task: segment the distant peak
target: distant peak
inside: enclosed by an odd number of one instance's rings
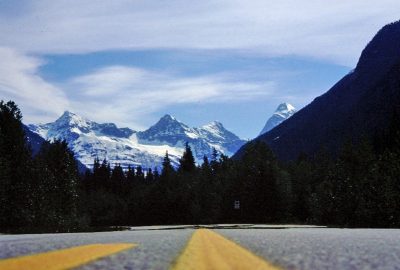
[[[284,102],[279,105],[274,113],[267,121],[264,127],[260,133],[259,135],[261,135],[269,131],[281,123],[285,120],[289,118],[294,114],[296,113],[296,111],[295,107],[290,104],[286,102]]]
[[[213,121],[209,124],[218,125],[222,125],[222,123],[218,121]]]
[[[208,124],[204,125],[204,127],[212,127],[223,128],[223,124],[221,122],[217,121],[213,121]]]
[[[56,122],[55,123],[68,125],[87,126],[90,121],[85,118],[78,115],[74,113],[67,110],[56,120]]]
[[[59,117],[59,121],[61,119],[65,120],[69,120],[70,119],[80,117],[74,113],[71,112],[67,110],[65,111],[64,111],[62,115]]]
[[[165,114],[161,119],[162,120],[168,120],[177,121],[177,119],[173,116],[169,114]]]
[[[294,111],[295,109],[296,108],[292,105],[286,102],[282,103],[278,106],[278,107],[276,111]]]
[[[164,125],[171,126],[169,125],[175,126],[179,126],[186,127],[186,125],[178,120],[173,116],[169,114],[165,114],[164,116],[160,118],[160,120],[153,126],[166,126]]]
[[[75,115],[75,114],[67,110],[65,110],[62,115],[63,116]]]

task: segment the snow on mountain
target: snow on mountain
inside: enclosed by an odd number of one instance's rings
[[[288,103],[283,103],[278,106],[278,107],[274,113],[268,120],[259,135],[261,135],[269,131],[284,121],[292,116],[296,111],[295,107]]]
[[[172,161],[176,166],[184,150],[184,146],[187,141],[191,146],[197,162],[201,162],[204,155],[210,156],[213,148],[226,155],[231,155],[246,142],[229,131],[225,129],[221,123],[213,122],[197,129],[188,126],[169,115],[163,116],[157,123],[146,130],[137,132],[128,128],[119,128],[114,124],[110,123],[102,124],[97,123],[70,112],[66,111],[61,117],[54,122],[40,125],[29,125],[29,129],[33,132],[48,140],[65,139],[74,153],[77,159],[91,169],[95,158],[106,159],[112,164],[120,163],[123,167],[140,165],[145,168],[154,167],[160,167],[164,156],[167,150]]]
[[[162,144],[166,144],[170,145],[175,146],[181,142],[185,143],[185,139],[197,136],[191,132],[193,130],[183,123],[179,121],[170,115],[167,114],[160,119],[155,125],[151,126],[147,131],[139,132],[138,137],[141,143],[148,144],[155,144],[157,145]]]
[[[235,153],[245,142],[231,132],[225,129],[221,123],[215,121],[198,128],[191,128],[169,115],[165,115],[154,125],[145,131],[137,133],[139,143],[155,145],[168,145],[183,149],[185,143],[188,142],[191,146],[195,157],[197,161],[201,161],[204,155],[210,156],[212,152],[212,148],[216,148],[220,152],[229,156]]]

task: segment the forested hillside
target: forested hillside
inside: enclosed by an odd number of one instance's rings
[[[45,142],[34,157],[27,143],[21,121],[22,115],[14,102],[0,102],[0,180],[1,186],[0,225],[2,231],[32,231],[36,232],[94,230],[111,226],[128,225],[181,224],[198,224],[236,222],[245,223],[310,223],[322,225],[361,227],[400,227],[400,219],[397,214],[400,210],[400,147],[399,120],[395,114],[392,118],[390,127],[370,140],[366,138],[357,144],[345,143],[335,159],[322,149],[314,156],[301,155],[295,162],[283,164],[278,162],[266,144],[256,141],[247,145],[240,160],[231,160],[215,151],[211,159],[205,157],[202,166],[196,166],[192,151],[187,143],[183,156],[179,161],[179,168],[175,171],[167,152],[160,172],[156,170],[143,171],[141,167],[129,167],[125,172],[119,164],[110,164],[106,161],[95,160],[93,172],[88,170],[84,175],[79,175],[76,162],[65,141]],[[233,206],[239,204],[239,208]]]

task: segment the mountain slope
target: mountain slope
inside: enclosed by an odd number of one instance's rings
[[[291,117],[296,111],[296,110],[291,104],[287,103],[283,103],[278,106],[278,107],[274,113],[267,121],[264,127],[260,133],[259,135],[261,135],[271,130],[275,127],[282,123],[284,121]]]
[[[326,93],[316,99],[289,119],[270,131],[255,139],[266,142],[281,160],[292,160],[297,158],[300,153],[313,154],[323,147],[335,154],[347,139],[357,140],[362,136],[372,136],[388,126],[391,116],[395,113],[400,114],[400,21],[384,26],[363,51],[356,68],[337,83]]]
[[[35,155],[38,153],[42,145],[45,141],[46,140],[36,133],[31,131],[28,126],[24,125],[22,125],[22,127],[25,133],[25,137],[28,144],[32,151],[32,154]]]
[[[127,128],[118,128],[114,123],[100,124],[97,123],[70,112],[66,111],[61,117],[54,122],[42,125],[29,125],[30,130],[44,138],[49,140],[58,139],[65,139],[75,154],[76,158],[88,167],[92,167],[95,158],[106,159],[113,164],[119,163],[124,167],[131,165],[135,166],[140,165],[146,168],[151,168],[155,166],[160,167],[167,150],[174,165],[177,165],[179,159],[183,153],[185,143],[188,142],[191,146],[197,162],[201,162],[204,155],[210,156],[214,147],[220,152],[230,156],[246,142],[227,130],[219,122],[214,122],[199,128],[191,128],[169,115],[165,115],[154,125],[147,130],[138,132]]]

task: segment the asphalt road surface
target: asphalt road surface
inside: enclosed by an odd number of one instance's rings
[[[337,229],[282,226],[221,225],[199,230],[197,226],[158,227],[136,227],[129,231],[87,233],[51,234],[0,235],[0,269],[39,269],[38,265],[45,269],[62,269],[66,268],[87,269],[400,269],[400,229]]]

